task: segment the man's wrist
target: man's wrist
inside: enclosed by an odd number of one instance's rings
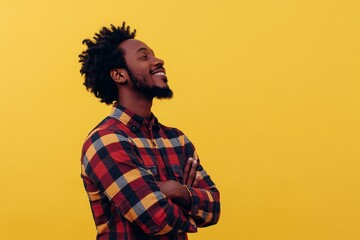
[[[187,186],[186,185],[182,185],[181,189],[182,190],[178,191],[178,196],[174,199],[176,203],[186,210],[186,211],[190,211],[191,209],[191,194]]]

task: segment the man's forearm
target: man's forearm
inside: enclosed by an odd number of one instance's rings
[[[191,207],[191,199],[190,194],[187,188],[183,185],[175,181],[171,180],[164,182],[157,182],[158,187],[159,187],[161,192],[168,198],[172,200],[172,202],[173,202],[181,207],[187,211],[190,211]]]
[[[189,189],[186,187],[197,187],[199,179],[199,175],[196,172],[196,168],[199,162],[192,157],[190,157],[187,161],[184,167],[183,174],[183,185],[178,182],[171,180],[164,182],[157,182],[158,186],[160,190],[167,198],[171,199],[174,203],[178,205],[187,211],[191,211],[191,202],[192,202]]]

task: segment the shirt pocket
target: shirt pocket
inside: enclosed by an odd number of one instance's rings
[[[152,176],[153,174],[155,178],[158,174],[158,171],[157,166],[146,166],[146,168],[147,168],[150,173],[151,171]]]
[[[174,177],[177,182],[182,183],[183,181],[183,171],[181,166],[179,165],[171,165],[171,171]]]

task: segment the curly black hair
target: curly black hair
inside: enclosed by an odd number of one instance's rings
[[[92,92],[97,98],[100,98],[100,102],[110,104],[117,100],[118,97],[117,92],[117,88],[110,75],[110,71],[115,68],[126,68],[126,64],[123,51],[118,48],[119,44],[126,40],[135,38],[136,30],[130,31],[130,26],[126,26],[124,21],[121,27],[116,27],[110,24],[110,28],[104,27],[93,37],[93,40],[85,39],[82,43],[86,45],[87,49],[82,52],[79,56],[79,61],[82,65],[80,71],[81,75],[84,75],[85,81],[83,83],[88,91]]]

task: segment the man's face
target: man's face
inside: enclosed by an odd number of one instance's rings
[[[165,61],[155,57],[154,52],[144,43],[138,40],[133,39],[129,39],[121,43],[119,46],[124,52],[127,69],[130,79],[134,89],[142,94],[146,97],[150,99],[155,98],[171,98],[173,94],[167,83],[167,79],[165,70],[163,66]]]

